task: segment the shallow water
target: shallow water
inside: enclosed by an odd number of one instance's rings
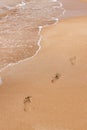
[[[13,1],[9,0],[4,0],[0,2],[0,68],[1,68],[11,63],[14,63],[24,59],[30,57],[35,54],[39,47],[37,43],[40,37],[39,32],[39,28],[37,27],[42,26],[52,24],[57,21],[56,20],[55,18],[57,18],[61,15],[64,10],[62,7],[62,6],[61,2],[57,1],[49,0],[23,0],[25,1],[17,0]]]
[[[70,17],[83,16],[87,16],[87,2],[84,2],[84,0],[61,0],[62,4],[63,4],[66,11],[66,14],[62,17],[65,18],[69,17],[70,19]]]
[[[79,2],[78,0],[75,2],[74,0],[73,2],[70,0],[60,0],[62,1],[56,0],[13,0],[1,0],[0,3],[0,69],[7,66],[9,64],[16,63],[30,57],[34,56],[40,48],[40,46],[41,45],[37,44],[40,38],[40,31],[42,27],[42,26],[49,25],[53,24],[54,23],[59,19],[77,15],[77,16],[86,13],[86,8],[85,4],[80,3],[78,8],[78,4]]]

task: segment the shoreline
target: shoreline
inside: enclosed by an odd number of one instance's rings
[[[0,129],[6,130],[7,127],[10,130],[53,130],[57,129],[70,130],[82,130],[87,128],[87,122],[86,124],[87,116],[86,117],[87,109],[86,111],[87,103],[86,105],[87,97],[87,76],[86,74],[87,70],[86,61],[87,53],[86,55],[87,49],[87,38],[86,36],[87,32],[86,27],[87,29],[87,17],[80,17],[64,20],[56,24],[43,29],[41,33],[43,37],[41,44],[42,48],[38,55],[33,58],[29,61],[23,62],[14,66],[9,67],[2,72],[1,71],[1,75],[3,83],[0,88],[0,92],[1,98],[0,97],[1,107],[0,111],[1,115],[1,124]],[[32,96],[31,103],[23,104],[24,99],[28,96]],[[56,80],[55,78],[56,75]]]
[[[36,54],[34,54],[31,56],[22,60],[18,60],[20,61],[14,63],[10,63],[4,67],[3,66],[0,70],[0,73],[5,69],[9,67],[9,66],[13,66],[22,62],[26,62],[24,61],[29,60],[33,58],[35,57],[33,56],[36,56],[40,50],[41,48],[40,42],[42,38],[41,34],[40,36],[40,32],[41,32],[43,28],[54,25],[58,23],[58,21],[61,22],[62,20],[66,20],[69,19],[69,15],[67,18],[67,16],[63,17],[61,17],[65,15],[63,14],[65,14],[67,10],[65,9],[64,9],[64,5],[62,4],[63,2],[62,3],[60,2],[59,1],[60,5],[60,9],[61,7],[63,10],[62,14],[57,18],[52,18],[56,21],[54,23],[50,25],[49,23],[49,25],[47,24],[42,26],[38,26],[39,30],[38,34],[40,37],[37,43],[38,47],[38,48],[35,53]],[[73,18],[78,16],[71,16],[70,19],[72,19]],[[83,16],[79,16],[77,17],[81,17]],[[56,2],[55,0],[54,2]],[[83,17],[85,17],[84,15]],[[60,19],[59,20],[59,18],[60,18]]]
[[[2,32],[1,35],[1,54],[2,56],[0,62],[0,68],[2,68],[1,71],[8,66],[14,65],[18,63],[36,55],[40,48],[40,45],[38,45],[40,39],[39,35],[41,28],[38,28],[42,25],[44,27],[55,23],[55,22],[59,20],[55,17],[59,17],[60,13],[61,15],[63,11],[64,10],[62,6],[63,6],[61,2],[59,1],[53,1],[47,2],[48,7],[50,8],[50,5],[48,4],[52,3],[51,5],[53,10],[55,11],[56,10],[58,11],[57,14],[52,15],[50,11],[49,14],[50,15],[46,16],[50,18],[45,18],[48,20],[44,20],[46,19],[42,16],[35,18],[34,21],[30,19],[32,21],[29,21],[29,18],[27,19],[28,6],[32,6],[30,7],[28,7],[34,10],[32,11],[37,10],[38,15],[40,14],[37,9],[35,9],[31,8],[33,6],[37,6],[31,1],[26,1],[26,7],[23,1],[22,4],[17,4],[17,5],[10,9],[9,10],[12,14],[11,13],[12,17],[8,14],[6,15],[8,15],[5,20],[6,23],[3,23],[3,19],[1,19],[2,25],[3,27],[1,29],[5,34],[7,38],[7,40],[5,39],[7,42],[7,43],[5,42],[7,46],[6,47],[3,43],[4,37]],[[5,24],[7,27],[9,23],[8,32],[9,30],[9,35],[4,29]],[[24,22],[23,25],[23,27],[19,26],[17,26],[21,24],[20,22],[20,18],[23,19]],[[25,14],[26,16],[24,20],[23,17],[23,15],[21,18],[21,13]],[[19,28],[18,32],[18,36],[15,29],[16,29],[15,26],[16,26],[17,27]],[[19,7],[23,5],[24,5],[26,8],[24,9]],[[34,18],[31,15],[34,15],[34,14],[31,10],[31,13],[30,18],[31,17]],[[16,21],[11,23],[10,18],[14,19],[11,21]],[[12,24],[12,32],[11,34],[11,29],[9,29]],[[38,4],[43,4],[41,2],[37,1]],[[3,2],[9,2],[10,4],[10,0],[6,1]],[[15,20],[15,15],[18,15],[16,19]],[[38,20],[40,19],[40,17],[43,17],[42,20]],[[1,11],[4,11],[4,8],[2,8],[3,10]],[[26,32],[25,36],[24,33],[24,32]],[[13,9],[17,9],[17,13],[16,10]],[[57,6],[54,5],[58,4],[57,5]],[[14,23],[15,23],[15,25],[14,27]],[[30,36],[30,38],[27,37]],[[45,3],[44,4],[46,7]],[[16,6],[18,5],[19,5],[20,6]],[[33,7],[36,8],[38,7]],[[27,22],[28,19],[28,24]],[[33,16],[35,17],[37,16]],[[9,40],[8,38],[9,36]],[[15,44],[14,42],[15,40]],[[5,54],[4,52],[5,50]],[[13,2],[14,4],[14,1]],[[54,3],[55,2],[57,3]]]
[[[0,73],[7,68],[13,66],[17,64],[19,64],[28,60],[30,60],[36,56],[40,50],[41,49],[41,45],[40,45],[42,37],[41,33],[42,29],[53,25],[57,24],[59,20],[59,18],[57,18],[53,17],[52,20],[56,21],[50,25],[51,24],[46,24],[42,26],[38,26],[38,30],[39,28],[38,33],[39,39],[37,43],[38,47],[38,50],[36,50],[35,54],[34,54],[31,56],[22,60],[18,61],[15,63],[10,63],[4,67],[3,66],[0,70]],[[60,1],[60,8],[64,9],[63,10],[62,14],[59,16],[57,17],[62,17],[66,11],[63,7],[63,5]],[[55,2],[56,2],[56,1],[55,0]]]

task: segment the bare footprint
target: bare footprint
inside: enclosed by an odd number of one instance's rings
[[[25,97],[23,102],[24,104],[24,111],[26,111],[30,110],[30,104],[32,101],[32,97],[30,96],[26,96],[28,97]]]
[[[76,63],[76,56],[72,57],[70,59],[69,58],[71,65],[75,65]]]
[[[60,79],[61,75],[58,73],[57,72],[51,81],[51,83],[53,83],[57,80]]]

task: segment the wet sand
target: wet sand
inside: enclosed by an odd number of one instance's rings
[[[87,2],[87,0],[82,0],[85,2]]]
[[[65,14],[63,18],[69,18],[81,16],[87,16],[87,3],[82,0],[68,0],[64,1],[66,0],[61,0],[61,1],[63,5],[65,10],[66,10]]]
[[[42,48],[39,52],[35,57],[31,59],[16,65],[8,68],[1,72],[0,76],[1,76],[3,83],[0,87],[0,130],[86,130],[87,128],[87,71],[87,17],[80,17],[64,20],[55,25],[53,25],[43,29],[42,34],[43,38],[41,44]]]
[[[57,1],[55,2],[47,0],[25,0],[24,2],[20,0],[15,0],[17,1],[11,0],[1,0],[0,5],[0,69],[8,65],[8,64],[15,63],[21,60],[31,57],[36,54],[39,49],[39,47],[38,42],[40,38],[39,33],[39,26],[44,26],[48,24],[52,24],[56,22],[56,18],[60,17],[58,16],[63,14],[64,9],[62,7],[62,3]]]

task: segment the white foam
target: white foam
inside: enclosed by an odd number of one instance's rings
[[[52,0],[52,2],[57,2],[57,0]]]
[[[57,23],[59,19],[57,18],[51,18],[54,20],[55,20]]]
[[[2,78],[0,76],[0,85],[2,85],[3,81],[2,83]]]
[[[54,24],[58,23],[59,19],[54,17],[52,17],[52,21],[53,20],[56,22]]]
[[[22,1],[20,4],[16,5],[16,7],[23,7],[27,4],[26,3]]]
[[[63,7],[63,5],[60,1],[59,4],[59,6],[53,6],[53,8],[56,8],[54,9],[59,8]]]
[[[60,7],[63,7],[63,5],[60,1],[59,5],[60,3]]]
[[[41,29],[42,31],[43,26],[39,26],[39,28],[38,26],[39,30],[38,34],[40,35]]]
[[[42,26],[37,27],[39,28],[38,36],[39,34],[40,36],[39,40],[37,44],[39,47],[39,48],[34,55],[23,60],[21,60],[15,63],[11,63],[1,69],[0,68],[0,72],[4,70],[10,66],[17,65],[15,64],[21,63],[25,61],[30,60],[35,57],[38,53],[40,51],[41,47],[40,42],[41,44],[42,37],[40,31],[41,33],[42,28],[50,26],[49,24],[46,24]],[[66,11],[63,7],[63,5],[60,1],[59,4],[61,5],[59,6],[62,10],[63,9],[63,13],[59,16],[58,17],[58,18],[53,17],[52,16],[52,20],[56,20],[55,21],[54,25],[55,24],[58,22],[59,18],[59,17],[60,17],[65,14]],[[17,5],[17,7],[23,7],[27,4],[26,3],[22,1],[22,3]],[[0,77],[0,84],[2,84],[2,80]],[[57,0],[52,0],[53,2],[57,2]]]
[[[66,11],[65,9],[63,12],[63,16],[66,12]]]

